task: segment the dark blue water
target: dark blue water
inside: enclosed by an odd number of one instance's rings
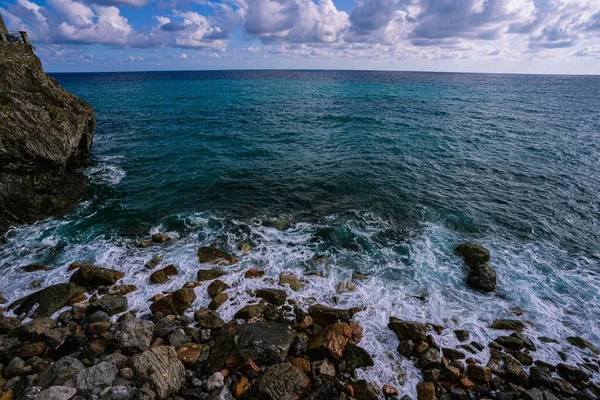
[[[378,354],[384,366],[372,372],[374,376],[396,377],[398,366],[386,364],[388,348],[395,348],[384,326],[388,315],[443,321],[458,319],[483,338],[483,328],[492,317],[507,316],[509,308],[520,307],[536,326],[531,335],[564,336],[578,333],[592,340],[598,340],[600,243],[600,77],[326,71],[234,71],[85,74],[56,74],[58,82],[93,105],[96,111],[98,126],[94,145],[89,198],[68,215],[10,232],[9,242],[0,248],[0,261],[6,269],[34,261],[62,266],[76,258],[87,258],[138,274],[131,278],[148,298],[156,290],[145,284],[147,272],[137,273],[138,267],[157,250],[136,250],[135,243],[160,229],[179,239],[161,252],[186,272],[173,287],[191,279],[198,266],[194,252],[199,244],[215,244],[242,255],[237,246],[247,239],[255,249],[244,257],[243,267],[263,267],[273,276],[284,269],[300,273],[318,268],[330,278],[313,282],[302,296],[314,296],[330,303],[336,284],[354,270],[372,273],[377,278],[340,298],[341,304],[376,305],[363,322],[369,327],[365,345]],[[466,271],[452,253],[454,246],[464,240],[478,240],[490,248],[499,283],[496,295],[476,293],[464,285]],[[17,279],[6,287],[20,294],[28,281]],[[539,345],[549,361],[557,357],[552,344]],[[65,279],[62,273],[39,275],[47,281]],[[326,264],[314,263],[314,256],[328,256]],[[425,303],[414,302],[410,296],[426,296]]]

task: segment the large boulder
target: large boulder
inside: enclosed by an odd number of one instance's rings
[[[463,258],[466,265],[471,269],[476,269],[485,264],[489,262],[490,258],[490,253],[483,245],[475,243],[464,243],[456,247],[454,251],[456,254]]]
[[[389,321],[388,326],[391,330],[395,332],[399,339],[399,340],[404,341],[410,340],[417,341],[425,341],[428,329],[426,324],[410,321],[404,321],[394,317],[390,317]]]
[[[46,288],[20,299],[10,304],[8,308],[18,314],[23,314],[28,313],[36,306],[35,310],[30,314],[34,317],[46,317],[51,315],[58,311],[68,303],[70,299],[77,297],[85,293],[85,289],[73,283],[65,283],[50,286]]]
[[[268,400],[297,400],[303,397],[309,385],[310,380],[305,374],[290,363],[282,363],[268,367],[259,380],[258,387],[259,392]]]
[[[79,395],[86,396],[99,395],[102,390],[109,387],[112,387],[118,377],[119,370],[115,364],[110,362],[103,361],[93,366],[85,369],[76,374],[72,378],[67,384],[67,386],[74,387]]]
[[[132,364],[135,378],[140,386],[148,383],[152,391],[156,393],[158,400],[164,400],[177,393],[185,381],[185,367],[179,359],[174,347],[166,346],[157,346],[138,355],[132,359]]]
[[[352,329],[346,322],[336,322],[326,327],[314,338],[308,343],[308,351],[314,354],[328,356],[336,360],[341,358],[348,343],[352,337]]]
[[[66,211],[85,195],[87,186],[84,174],[76,169],[88,163],[95,127],[95,116],[91,106],[62,88],[55,79],[45,74],[40,61],[33,51],[33,46],[0,41],[0,85],[2,96],[0,103],[0,196],[0,232],[15,224],[29,223]]]
[[[127,318],[122,321],[116,323],[111,329],[109,337],[109,344],[119,349],[124,353],[128,354],[137,353],[147,350],[151,343],[155,326],[152,321],[145,320],[134,318]]]
[[[496,276],[496,271],[486,264],[474,269],[470,270],[466,280],[467,285],[473,288],[486,292],[491,292],[495,290],[496,286],[497,277]]]
[[[170,314],[183,314],[192,304],[197,297],[193,288],[183,288],[178,290],[177,290],[153,303],[150,307],[153,313],[160,312],[165,315]]]
[[[236,257],[216,248],[210,247],[201,247],[198,251],[198,255],[200,263],[210,264],[214,265],[227,266],[235,264],[239,261]]]
[[[76,270],[76,271],[71,277],[69,281],[83,287],[108,286],[112,285],[124,277],[124,273],[120,271],[101,267],[89,264],[84,264]]]
[[[252,324],[245,324],[239,328],[236,337],[237,348],[244,359],[252,359],[260,364],[269,365],[283,362],[286,358],[290,347],[295,337],[295,332],[286,324],[275,322],[260,322]]]

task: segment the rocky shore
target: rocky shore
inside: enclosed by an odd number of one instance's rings
[[[487,344],[473,340],[469,331],[426,321],[407,321],[390,314],[388,327],[398,338],[397,352],[421,370],[416,390],[390,383],[380,386],[360,378],[359,370],[374,366],[373,355],[362,347],[363,329],[355,318],[363,308],[335,308],[316,303],[306,307],[288,297],[291,292],[301,292],[305,284],[304,277],[281,273],[276,281],[257,268],[245,270],[244,277],[262,282],[261,287],[251,293],[252,301],[239,305],[233,320],[225,321],[218,310],[230,299],[233,288],[221,279],[240,262],[237,257],[211,246],[198,249],[199,264],[196,279],[171,292],[163,292],[160,287],[179,273],[176,265],[162,266],[161,256],[152,256],[142,268],[151,269],[150,282],[157,288],[147,311],[129,308],[128,296],[138,288],[123,283],[126,273],[85,262],[74,262],[69,267],[70,281],[46,287],[7,305],[0,321],[0,400],[15,399],[137,399],[141,400],[188,399],[346,400],[411,399],[406,393],[416,393],[417,400],[517,400],[596,400],[600,393],[596,380],[600,364],[597,347],[580,337],[564,338],[565,342],[581,350],[584,362],[551,364],[536,356],[536,344],[526,333],[528,322],[517,314],[513,319],[497,319],[488,327],[498,336]],[[463,258],[470,272],[466,284],[478,290],[491,291],[496,287],[496,273],[490,266],[489,251],[479,244],[463,244],[454,251]],[[157,234],[139,244],[150,251],[171,241],[166,235]],[[352,281],[339,282],[338,292],[352,292],[367,276],[355,272]],[[450,329],[460,345],[446,348],[435,338]],[[192,309],[200,291],[205,291],[211,301]],[[24,271],[44,270],[45,265],[30,265]],[[251,251],[250,244],[240,244],[245,253]]]

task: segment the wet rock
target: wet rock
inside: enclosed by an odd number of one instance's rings
[[[442,350],[443,356],[451,361],[465,359],[465,354],[455,349],[449,348],[443,348]]]
[[[567,337],[566,340],[571,344],[581,349],[586,349],[586,348],[593,352],[593,353],[598,354],[600,353],[598,349],[591,343],[585,339],[581,337],[577,337],[571,336],[572,337]]]
[[[417,399],[420,400],[436,400],[436,393],[435,384],[432,382],[419,382],[417,385]]]
[[[396,388],[389,385],[383,385],[383,393],[386,398],[394,398],[399,396],[399,392]]]
[[[250,304],[245,306],[241,309],[237,311],[234,317],[237,319],[242,319],[247,320],[258,316],[266,310],[267,306],[264,304]]]
[[[241,398],[249,390],[251,386],[249,380],[244,376],[242,376],[239,381],[235,384],[232,390],[232,395],[236,398]]]
[[[36,397],[35,395],[35,400],[68,400],[74,397],[77,391],[75,388],[68,387],[64,386],[52,386],[45,390],[40,392]]]
[[[170,241],[172,239],[163,233],[159,233],[161,232],[153,234],[152,233],[151,239],[153,243],[160,244],[166,243]]]
[[[21,357],[27,359],[34,356],[42,356],[46,349],[46,344],[43,342],[36,342],[30,343],[25,344],[21,347],[20,352]]]
[[[313,353],[317,353],[330,356],[334,359],[340,359],[343,355],[344,350],[350,339],[351,339],[352,331],[349,325],[344,322],[337,322],[327,326],[317,337],[316,337],[309,342],[308,351]]]
[[[208,308],[212,310],[216,310],[229,299],[229,297],[227,293],[221,293],[217,294],[210,303],[209,302]]]
[[[226,284],[226,283],[222,281],[217,279],[210,283],[210,284],[207,288],[207,292],[212,299],[213,299],[220,293],[230,288],[230,286]]]
[[[532,365],[534,361],[532,356],[528,354],[521,352],[516,352],[518,353],[513,353],[513,355],[521,364],[526,365]]]
[[[536,347],[532,340],[530,338],[523,334],[518,332],[513,332],[510,336],[518,339],[522,341],[524,345],[525,348],[531,351],[536,351]]]
[[[358,346],[351,343],[348,343],[345,348],[341,359],[336,362],[336,367],[339,372],[344,373],[350,373],[357,369],[369,367],[374,366],[374,362],[370,354],[364,349]]]
[[[50,286],[14,302],[7,309],[12,310],[19,315],[29,313],[34,307],[38,307],[30,314],[35,317],[48,317],[61,309],[68,303],[71,298],[77,297],[85,293],[85,289],[73,283],[64,283]]]
[[[108,290],[108,295],[114,295],[123,296],[130,293],[134,292],[138,290],[137,286],[133,285],[113,285],[115,286],[111,286]]]
[[[484,382],[490,382],[493,377],[491,368],[477,365],[475,364],[469,364],[467,367],[467,375],[474,380]]]
[[[126,297],[122,296],[106,295],[90,303],[90,305],[86,311],[92,313],[99,310],[106,312],[110,316],[122,313],[128,310],[128,302]]]
[[[211,247],[201,247],[198,251],[198,255],[200,263],[207,264],[217,265],[222,266],[227,266],[235,264],[239,261],[236,257],[218,249]]]
[[[379,390],[374,385],[369,382],[365,380],[359,380],[354,384],[354,389],[356,398],[363,400],[379,400]]]
[[[210,355],[207,368],[208,372],[211,373],[222,370],[228,357],[236,347],[236,337],[237,327],[228,327],[223,330],[220,335],[218,335],[214,343],[210,347]]]
[[[477,269],[481,266],[489,262],[490,258],[490,254],[488,250],[482,245],[475,243],[464,243],[457,246],[453,252],[463,258],[466,265],[472,270]]]
[[[252,324],[246,324],[240,327],[236,336],[237,347],[243,359],[252,359],[260,364],[270,365],[283,362],[286,358],[290,347],[295,337],[295,332],[288,327],[288,325],[276,322],[259,322]]]
[[[465,330],[455,330],[454,332],[457,339],[462,342],[467,341],[469,340],[470,336],[470,335],[469,331]]]
[[[194,318],[197,322],[200,327],[206,329],[219,329],[223,327],[224,323],[217,311],[210,310],[206,308],[202,308],[194,311]]]
[[[18,330],[19,335],[23,337],[30,338],[36,338],[42,335],[56,326],[56,321],[49,317],[43,317],[34,319],[20,326]]]
[[[161,269],[154,272],[150,275],[150,282],[157,284],[163,284],[168,281],[170,276],[174,276],[178,274],[176,267],[172,263],[164,268]]]
[[[515,337],[509,336],[499,336],[494,340],[506,349],[519,351],[525,347],[524,342],[519,339]]]
[[[183,314],[192,304],[196,299],[196,295],[194,289],[186,288],[177,290],[153,303],[150,307],[153,313],[161,312],[163,315],[174,314]]]
[[[263,270],[254,269],[250,269],[246,271],[244,277],[247,279],[253,279],[260,278],[264,277],[265,273]]]
[[[438,350],[434,348],[430,347],[422,353],[420,357],[418,362],[418,366],[423,369],[429,369],[438,367],[441,363],[440,354]]]
[[[146,263],[144,266],[148,269],[153,269],[159,265],[162,262],[163,258],[161,255],[155,255],[154,257],[147,262]]]
[[[409,358],[413,355],[415,348],[415,343],[411,340],[404,340],[399,342],[399,344],[397,348],[398,353],[399,353],[404,356],[404,357]]]
[[[186,335],[183,329],[180,328],[175,330],[171,333],[169,334],[168,339],[168,344],[176,349],[186,344],[191,342],[191,338]]]
[[[477,268],[479,269],[470,271],[467,277],[466,284],[472,288],[486,292],[490,292],[494,291],[496,287],[497,279],[496,271],[488,266],[484,265]]]
[[[589,375],[584,371],[573,366],[567,364],[561,363],[556,366],[557,373],[564,379],[568,382],[577,385],[581,383],[589,382]]]
[[[155,327],[154,323],[151,321],[134,318],[127,318],[122,321],[116,323],[112,328],[109,337],[109,344],[123,351],[123,353],[128,354],[138,353],[147,350],[150,345]]]
[[[312,363],[311,368],[314,380],[317,381],[323,377],[333,377],[337,374],[334,366],[327,358],[323,360],[319,360]]]
[[[320,304],[310,306],[309,310],[309,314],[313,319],[314,322],[322,326],[326,326],[338,321],[347,322],[352,318],[356,311],[352,309],[339,309],[327,307]]]
[[[148,383],[151,390],[156,393],[156,398],[160,400],[164,400],[175,394],[185,382],[185,368],[179,359],[174,348],[166,346],[157,346],[142,353],[132,358],[132,367],[136,381],[140,384]]]
[[[416,341],[425,341],[427,334],[427,326],[421,323],[408,321],[403,321],[394,317],[390,317],[388,328],[395,332],[398,337],[401,341],[411,340]]]
[[[524,369],[521,363],[509,354],[503,354],[503,368],[506,373],[507,379],[515,384],[527,386],[529,381],[529,377],[527,373]]]
[[[297,291],[302,289],[305,287],[305,283],[299,280],[295,275],[287,274],[282,272],[279,276],[279,284],[282,285],[286,285],[287,283],[292,290]]]
[[[337,286],[336,291],[338,294],[349,293],[354,292],[356,289],[356,285],[350,282],[346,281],[341,281]]]
[[[192,343],[188,343],[180,347],[177,351],[177,355],[184,365],[191,367],[197,362],[203,350],[207,345],[203,344]]]
[[[221,270],[217,269],[210,269],[206,270],[199,270],[197,274],[197,280],[201,282],[216,279],[227,274],[227,273]]]
[[[295,367],[290,363],[282,363],[268,367],[258,382],[258,390],[267,400],[297,400],[302,398],[308,387],[310,382],[309,378],[302,372]]]
[[[110,286],[115,284],[119,280],[124,277],[124,273],[120,271],[87,264],[80,267],[76,271],[70,278],[70,282],[83,287]]]
[[[284,305],[287,299],[287,294],[285,290],[277,289],[271,289],[263,288],[256,291],[256,297],[262,298],[268,302],[268,303],[273,304],[277,306],[281,306]]]
[[[522,321],[518,320],[508,319],[497,319],[489,326],[493,329],[502,330],[510,330],[520,332],[524,329],[524,325]]]
[[[83,370],[74,375],[71,380],[67,384],[67,386],[74,387],[80,395],[86,396],[99,395],[103,389],[113,386],[118,376],[118,368],[112,363],[103,361],[89,368]]]
[[[52,386],[62,386],[71,380],[72,377],[85,369],[84,365],[77,359],[70,356],[62,358],[56,362],[52,363],[45,371],[40,374],[38,384],[43,390]]]
[[[50,271],[55,268],[52,267],[52,266],[40,264],[31,264],[29,265],[23,266],[21,269],[25,272]]]

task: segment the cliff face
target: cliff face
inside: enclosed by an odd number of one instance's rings
[[[86,181],[84,175],[74,170],[87,163],[95,129],[95,116],[91,106],[65,90],[52,78],[43,71],[41,63],[30,46],[18,43],[0,42],[0,232],[13,224],[28,223],[65,211],[73,205],[86,193]]]

